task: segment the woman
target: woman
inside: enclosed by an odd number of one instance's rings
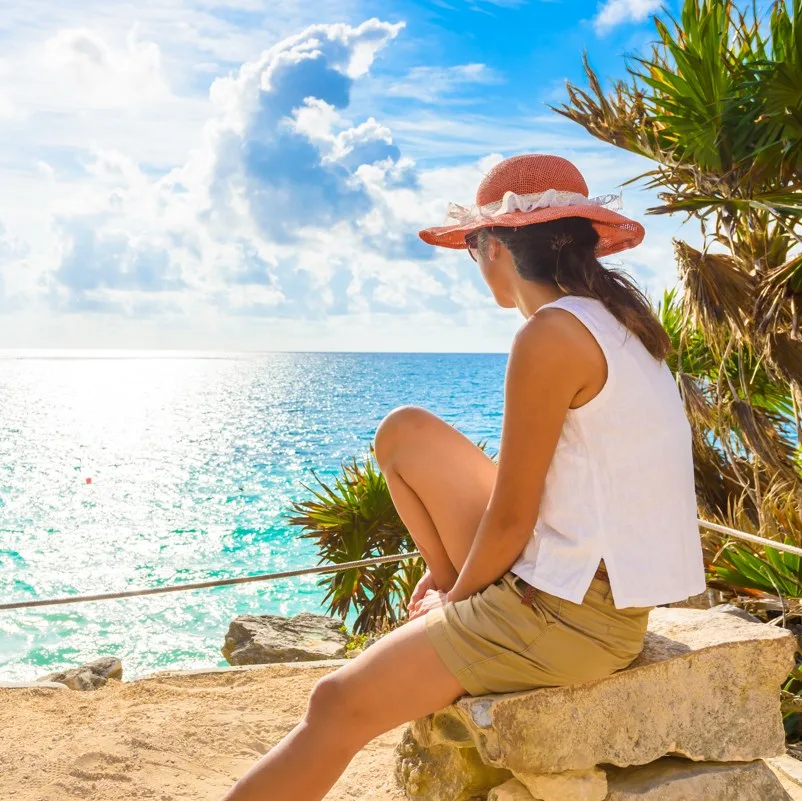
[[[409,603],[410,619],[353,660],[315,683],[303,720],[238,782],[223,801],[320,801],[358,751],[379,734],[448,705],[463,694],[479,695],[593,680],[627,667],[641,651],[650,608],[703,592],[706,583],[697,525],[690,431],[677,388],[664,360],[670,342],[643,295],[628,279],[603,267],[596,258],[638,245],[645,234],[641,225],[607,208],[610,198],[590,199],[584,179],[571,162],[551,155],[524,155],[502,161],[482,180],[474,208],[451,207],[451,224],[420,232],[426,243],[469,250],[499,306],[518,309],[525,319],[513,342],[507,366],[501,442],[497,467],[480,449],[435,415],[414,406],[395,409],[376,430],[376,454],[394,502],[428,566]]]

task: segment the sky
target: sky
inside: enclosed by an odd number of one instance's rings
[[[114,348],[237,351],[506,351],[523,320],[518,311],[498,308],[468,254],[424,245],[417,230],[443,223],[448,202],[471,204],[482,176],[502,158],[526,152],[549,153],[572,159],[585,176],[591,195],[609,194],[650,166],[646,161],[600,142],[549,108],[566,100],[565,80],[583,85],[581,51],[605,80],[624,77],[625,56],[648,52],[655,35],[652,15],[662,7],[652,0],[402,0],[269,0],[5,0],[0,22],[0,349]],[[623,213],[641,221],[648,231],[643,244],[606,261],[631,273],[654,298],[677,281],[671,237],[694,237],[680,217],[645,215],[658,198],[635,185],[623,188]]]

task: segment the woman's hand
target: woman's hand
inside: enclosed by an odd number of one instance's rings
[[[433,609],[444,607],[447,602],[447,592],[430,589],[425,594],[421,601],[416,605],[415,610],[410,612],[409,619],[410,620],[423,616]]]
[[[408,604],[408,613],[415,611],[419,603],[423,598],[425,594],[428,590],[437,590],[436,586],[430,570],[428,568],[422,577],[416,585],[410,597]]]

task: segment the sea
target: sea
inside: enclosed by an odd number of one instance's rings
[[[313,567],[319,562],[315,544],[286,521],[293,501],[308,500],[317,484],[312,471],[325,480],[339,473],[344,462],[366,459],[378,424],[389,411],[401,405],[424,406],[494,452],[499,446],[506,354],[342,353],[222,353],[86,351],[0,352],[0,604],[121,591]],[[0,681],[27,681],[104,656],[119,657],[127,680],[155,671],[227,665],[220,651],[230,623],[238,614],[327,614],[320,574],[230,586],[0,612]],[[344,622],[350,629],[358,611],[353,610]]]

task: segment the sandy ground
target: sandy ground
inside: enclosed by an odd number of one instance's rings
[[[273,665],[246,670],[156,676],[132,682],[114,682],[95,692],[0,687],[0,801],[128,801],[132,799],[154,799],[158,801],[216,801],[256,760],[293,728],[304,711],[313,683],[335,667]],[[404,794],[394,785],[394,748],[401,736],[403,726],[375,739],[353,759],[346,771],[326,797],[327,801],[404,801]],[[772,766],[793,801],[802,801],[802,763],[784,756]]]
[[[20,801],[120,801],[132,799],[154,799],[164,801],[215,801],[263,754],[296,725],[305,708],[314,681],[334,668],[275,665],[251,670],[148,678],[132,682],[112,682],[96,692],[0,687],[0,799]],[[404,797],[393,780],[393,750],[405,727],[400,727],[373,741],[355,757],[326,800],[401,801]]]

